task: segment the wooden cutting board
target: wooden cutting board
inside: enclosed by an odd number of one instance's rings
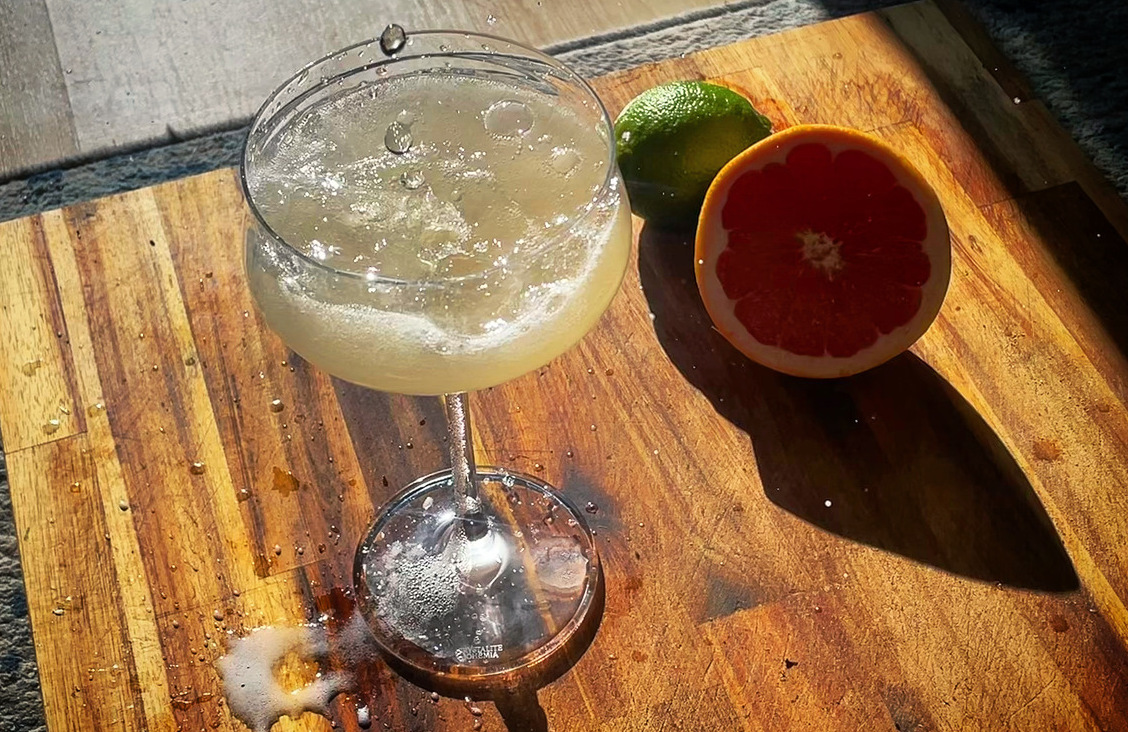
[[[1128,210],[957,6],[930,0],[766,37],[598,79],[595,85],[613,113],[641,89],[674,78],[716,78],[742,89],[778,126],[827,121],[868,130],[904,152],[936,186],[950,219],[954,249],[953,281],[942,314],[913,351],[865,375],[825,384],[784,377],[747,363],[710,328],[693,285],[689,242],[636,225],[639,245],[621,292],[599,326],[577,347],[538,372],[475,396],[478,459],[545,476],[577,501],[600,507],[592,518],[606,570],[606,608],[595,641],[571,671],[539,691],[539,709],[482,709],[485,730],[817,730],[1128,729],[1128,307]],[[0,416],[47,716],[52,730],[235,730],[214,664],[231,638],[259,625],[340,620],[354,547],[377,507],[409,480],[445,464],[438,401],[375,393],[334,380],[288,352],[255,314],[241,267],[244,208],[232,170],[220,171],[0,225]],[[368,673],[378,730],[468,730],[475,719],[461,700],[431,698],[377,664]],[[333,707],[338,728],[357,729],[353,695]],[[275,729],[329,729],[329,720],[309,714]]]

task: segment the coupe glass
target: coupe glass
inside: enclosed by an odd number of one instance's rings
[[[354,580],[361,609],[381,647],[400,670],[486,684],[542,664],[570,641],[599,604],[602,582],[598,552],[583,514],[569,499],[540,479],[500,468],[475,466],[466,392],[502,383],[545,364],[580,340],[605,310],[621,283],[631,247],[629,207],[616,167],[614,137],[606,110],[583,79],[553,58],[505,39],[460,32],[431,31],[408,34],[397,43],[367,42],[316,61],[282,85],[257,113],[246,144],[240,173],[252,213],[246,241],[246,268],[251,291],[268,325],[298,354],[336,376],[371,388],[407,394],[442,396],[448,421],[451,468],[418,478],[387,502],[357,549]],[[504,253],[484,264],[479,251],[442,259],[432,272],[410,274],[369,252],[344,262],[311,233],[341,225],[348,231],[361,231],[351,215],[371,213],[368,188],[395,179],[409,191],[395,194],[409,203],[363,224],[375,241],[402,239],[407,227],[435,228],[429,220],[456,209],[460,225],[494,232],[488,244]],[[356,107],[323,130],[332,145],[301,137],[301,165],[278,166],[296,129],[309,136],[310,111],[339,103]],[[327,186],[353,204],[344,208],[318,188],[324,207],[294,197],[300,185]],[[544,220],[507,229],[495,217],[520,204]],[[454,98],[479,81],[487,97],[478,113]],[[455,159],[478,161],[458,177],[458,192],[440,182]],[[432,241],[420,236],[418,260],[436,260]],[[492,181],[476,189],[471,178]],[[397,109],[406,98],[414,111]]]

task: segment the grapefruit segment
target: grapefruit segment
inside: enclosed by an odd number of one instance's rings
[[[823,378],[843,376],[869,369],[904,351],[925,332],[938,313],[949,283],[951,260],[948,226],[937,196],[910,163],[880,141],[853,130],[823,125],[803,125],[784,130],[750,147],[724,167],[710,186],[700,215],[696,243],[696,277],[703,301],[718,330],[751,359],[787,374]]]

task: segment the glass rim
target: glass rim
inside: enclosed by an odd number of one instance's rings
[[[493,265],[473,274],[432,279],[404,279],[337,268],[299,249],[275,231],[262,214],[252,195],[247,180],[248,156],[252,135],[282,111],[284,107],[267,116],[266,112],[291,85],[316,68],[360,48],[379,44],[379,38],[371,38],[336,50],[306,64],[281,82],[267,97],[253,116],[240,155],[238,177],[244,200],[258,224],[268,236],[305,262],[334,275],[364,281],[372,285],[432,287],[479,279],[502,268],[506,265]],[[407,40],[420,36],[437,39],[444,37],[490,41],[507,45],[509,50],[490,50],[493,57],[530,58],[542,62],[565,75],[566,79],[577,86],[596,105],[603,128],[607,131],[606,173],[599,190],[594,193],[591,202],[569,218],[555,236],[536,248],[536,255],[541,256],[555,249],[576,225],[592,214],[595,200],[608,193],[617,174],[616,146],[613,122],[605,106],[588,81],[568,65],[541,51],[511,39],[480,32],[443,29],[406,32]],[[406,44],[403,49],[392,56],[363,64],[328,78],[295,98],[328,85],[344,75],[412,59],[436,59],[465,57],[473,53],[466,50],[408,52]]]

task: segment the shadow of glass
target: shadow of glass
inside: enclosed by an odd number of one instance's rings
[[[967,577],[1042,591],[1069,591],[1080,586],[1067,553],[1031,486],[1004,446],[968,403],[923,362],[908,352],[880,367],[854,377],[830,381],[806,380],[782,375],[748,361],[713,329],[694,282],[692,242],[687,235],[659,231],[646,225],[639,239],[639,269],[644,292],[653,313],[656,336],[673,363],[727,420],[750,435],[764,491],[773,503],[821,529]]]

